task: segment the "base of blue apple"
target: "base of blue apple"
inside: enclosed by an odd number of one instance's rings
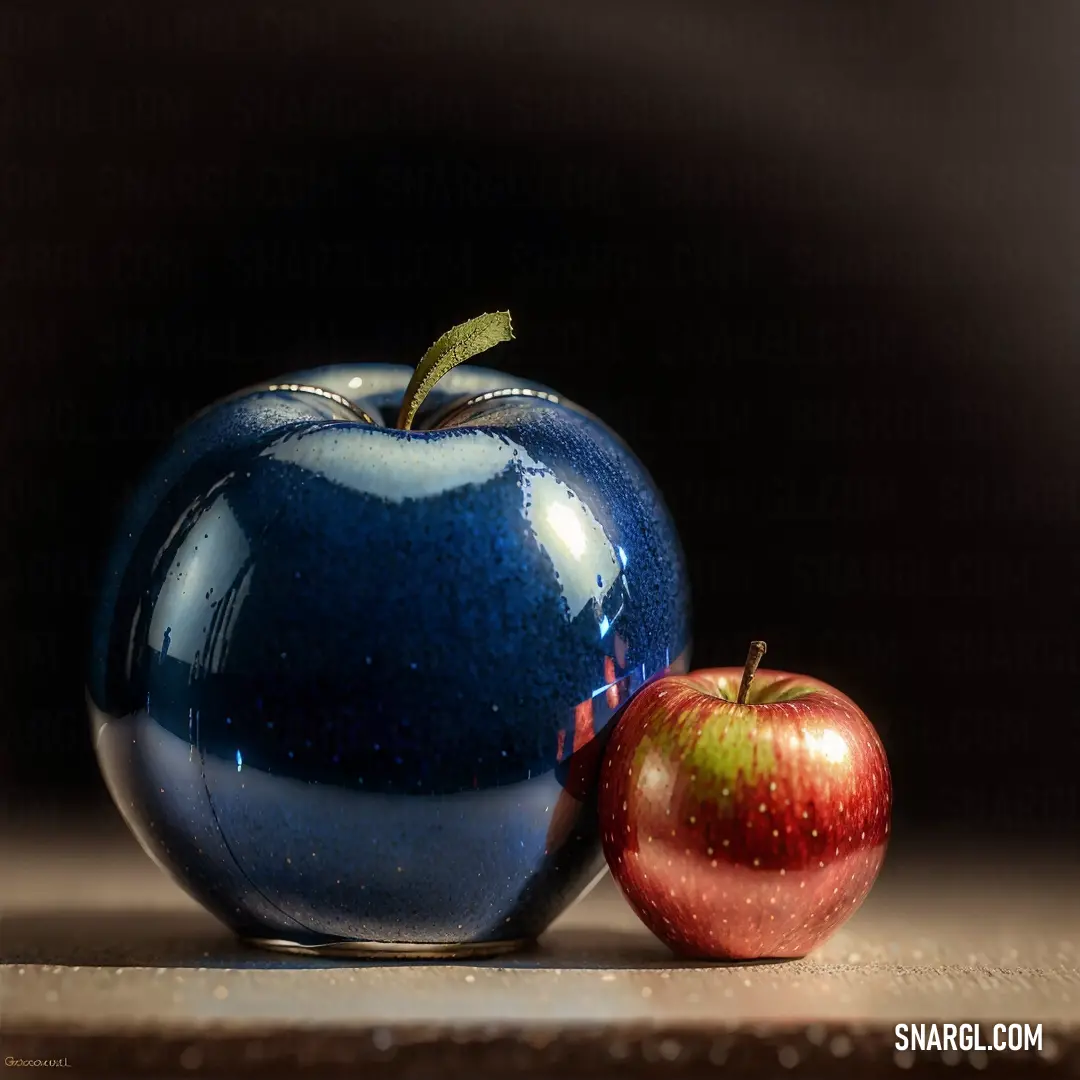
[[[532,939],[452,943],[420,943],[341,940],[309,945],[282,939],[244,938],[245,943],[259,948],[311,957],[395,960],[451,960],[488,958],[518,951],[535,943]]]

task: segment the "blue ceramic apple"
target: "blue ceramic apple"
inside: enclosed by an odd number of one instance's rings
[[[510,334],[506,312],[458,326],[436,343],[416,372],[397,365],[344,365],[299,373],[235,394],[204,411],[181,430],[136,494],[111,556],[96,623],[88,697],[98,758],[117,806],[148,853],[209,910],[247,939],[284,948],[431,955],[495,952],[534,938],[603,871],[595,802],[600,751],[612,718],[640,685],[688,662],[688,587],[678,537],[655,486],[626,446],[602,422],[543,387],[459,362]]]

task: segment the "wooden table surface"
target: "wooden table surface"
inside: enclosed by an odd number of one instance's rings
[[[5,1058],[68,1058],[66,1075],[247,1075],[305,1063],[319,1072],[394,1076],[451,1075],[713,1074],[721,1064],[765,1075],[890,1075],[971,1069],[996,1074],[1080,1075],[1080,851],[979,855],[940,838],[934,855],[916,842],[894,845],[881,878],[864,907],[826,946],[799,962],[712,966],[679,962],[639,924],[608,878],[560,920],[533,951],[506,958],[434,964],[311,960],[255,951],[240,944],[151,864],[114,818],[99,822],[56,822],[47,830],[9,826],[0,848],[0,1028]],[[993,1023],[1041,1023],[1042,1052],[895,1052],[894,1025],[914,1022],[981,1023],[986,1042]]]

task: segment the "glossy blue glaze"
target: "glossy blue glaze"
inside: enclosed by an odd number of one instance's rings
[[[349,401],[380,424],[392,422],[412,370],[402,366],[359,365],[291,374],[272,384],[318,387],[349,402],[302,390],[254,388],[210,407],[184,428],[141,486],[115,545],[98,611],[88,694],[98,759],[118,806],[147,851],[205,906],[243,935],[316,943],[337,940],[450,943],[533,938],[594,879],[603,866],[595,809],[598,758],[613,715],[644,681],[688,663],[688,588],[677,534],[650,479],[626,447],[601,422],[534,385],[480,368],[458,368],[438,384],[417,421],[420,428],[453,414],[452,427],[406,432],[358,421]],[[460,408],[479,393],[516,388],[533,392],[497,396]]]

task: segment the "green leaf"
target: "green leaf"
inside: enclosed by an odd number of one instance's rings
[[[418,409],[437,382],[454,367],[502,342],[513,340],[510,312],[506,311],[484,314],[452,328],[441,336],[427,351],[417,367],[408,385],[396,427],[405,430],[410,429]]]

